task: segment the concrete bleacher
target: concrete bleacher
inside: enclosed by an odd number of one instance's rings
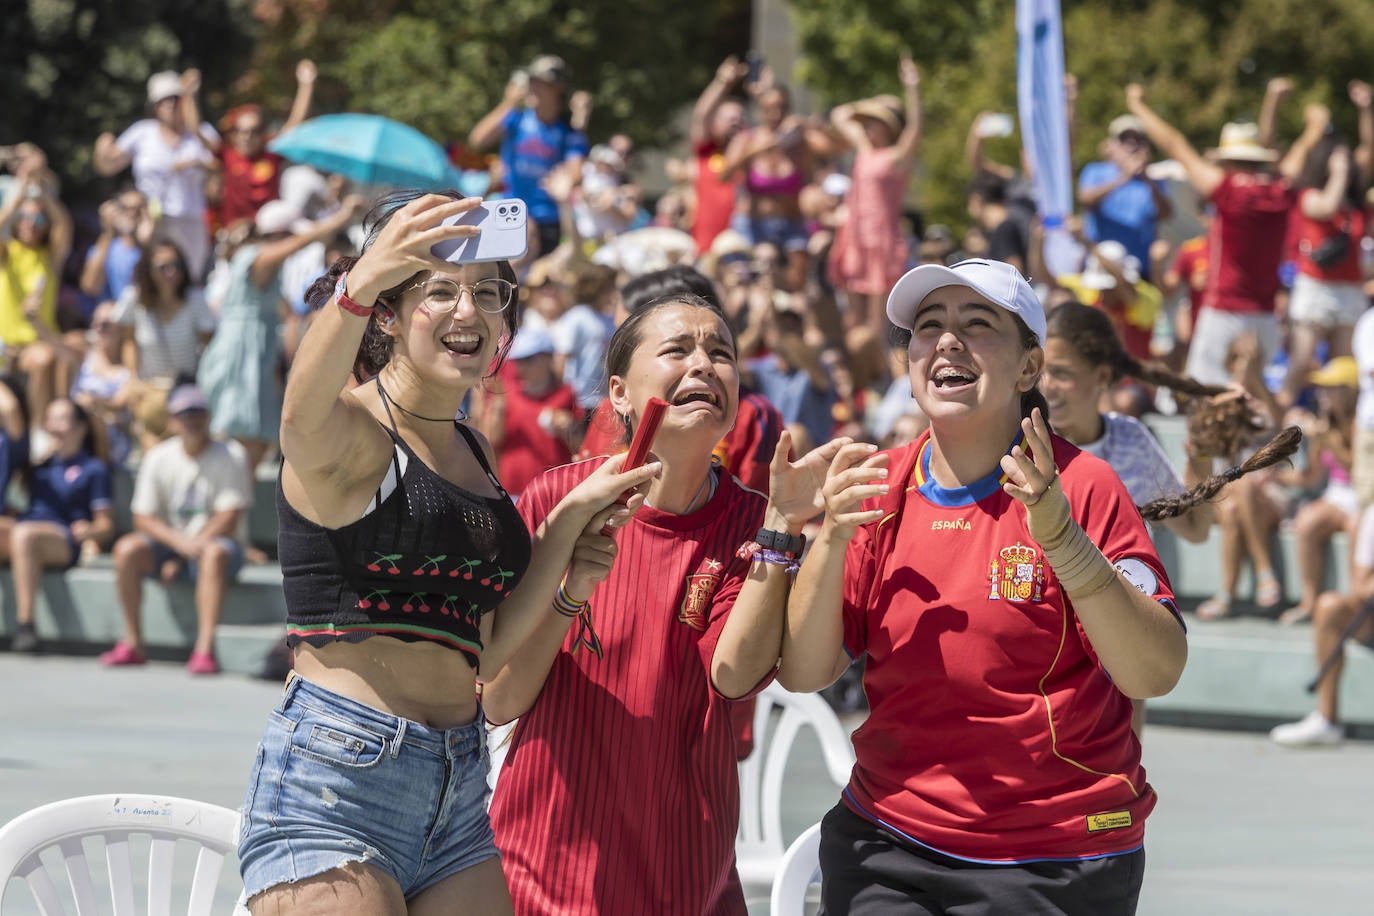
[[[41,640],[54,650],[89,654],[110,647],[123,631],[122,615],[117,597],[112,560],[108,554],[66,572],[48,571],[34,615]],[[217,638],[217,655],[224,671],[255,675],[261,672],[268,653],[284,636],[285,609],[279,565],[273,562],[245,566],[227,595]],[[151,657],[184,659],[189,654],[197,629],[193,587],[188,583],[163,584],[151,579],[145,580],[142,617],[144,637]],[[253,505],[248,516],[249,541],[272,557],[276,554],[275,469],[264,467],[257,472]],[[133,529],[129,508],[133,485],[132,475],[122,470],[114,476],[115,523],[120,534]],[[7,636],[15,630],[14,588],[7,568],[0,571],[0,635]]]
[[[1280,627],[1272,621],[1279,609],[1263,612],[1255,607],[1249,573],[1242,574],[1231,619],[1205,622],[1188,613],[1190,659],[1180,684],[1169,696],[1149,702],[1151,718],[1166,721],[1254,727],[1299,717],[1311,709],[1311,697],[1302,690],[1316,670],[1309,626]],[[104,556],[96,564],[47,574],[36,614],[40,636],[56,650],[92,653],[109,647],[123,630],[111,562]],[[285,610],[277,564],[247,565],[229,593],[217,639],[219,659],[226,671],[256,675],[284,633]],[[152,580],[145,582],[143,618],[146,640],[154,657],[186,658],[196,631],[194,595],[187,583],[165,587]],[[1185,613],[1215,593],[1220,562],[1218,532],[1204,544],[1187,544],[1161,528],[1156,531],[1157,546]],[[1374,652],[1360,645],[1347,649],[1344,715],[1359,730],[1374,733]],[[250,541],[275,557],[274,469],[263,467],[257,475],[255,502],[249,516]],[[1285,593],[1284,608],[1300,596],[1292,534],[1282,530],[1275,538],[1275,556]],[[1182,419],[1156,416],[1149,423],[1172,458],[1182,463]],[[1348,584],[1344,537],[1337,537],[1328,552],[1327,588],[1345,589]],[[14,631],[13,589],[7,570],[0,570],[0,640]],[[123,473],[116,478],[117,527],[124,532],[132,525],[127,510],[133,479]]]

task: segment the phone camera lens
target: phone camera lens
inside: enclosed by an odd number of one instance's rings
[[[507,212],[507,206],[502,206],[498,208],[498,213],[501,215],[505,215]]]

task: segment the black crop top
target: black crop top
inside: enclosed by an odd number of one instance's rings
[[[479,443],[464,425],[454,421],[500,496],[495,498],[478,496],[444,479],[422,462],[397,433],[392,419],[394,490],[377,500],[374,509],[356,521],[336,529],[327,529],[304,518],[286,500],[279,476],[276,492],[280,560],[287,611],[287,641],[291,647],[303,641],[315,647],[336,641],[359,642],[372,636],[388,636],[408,642],[432,641],[459,651],[475,669],[482,649],[480,623],[482,615],[494,609],[519,581],[529,564],[531,547],[529,531],[490,467]]]

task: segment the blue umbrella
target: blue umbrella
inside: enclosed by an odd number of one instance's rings
[[[274,138],[268,145],[271,150],[294,162],[308,165],[324,172],[337,173],[360,183],[429,189],[456,186],[459,177],[443,147],[412,127],[380,115],[352,113],[317,116]]]

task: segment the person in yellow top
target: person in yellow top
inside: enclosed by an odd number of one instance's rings
[[[46,169],[42,159],[28,158],[16,169],[16,190],[0,213],[0,336],[9,364],[27,374],[31,416],[40,416],[53,395],[60,342],[57,331],[56,306],[61,267],[70,249],[72,233],[70,216],[42,176]]]
[[[1140,261],[1128,253],[1121,243],[1109,240],[1094,245],[1089,241],[1081,240],[1089,247],[1085,268],[1078,274],[1059,275],[1055,279],[1057,284],[1067,290],[1081,303],[1099,308],[1108,314],[1127,352],[1136,359],[1149,360],[1154,358],[1151,347],[1154,326],[1163,304],[1163,295],[1159,288],[1142,278]]]

